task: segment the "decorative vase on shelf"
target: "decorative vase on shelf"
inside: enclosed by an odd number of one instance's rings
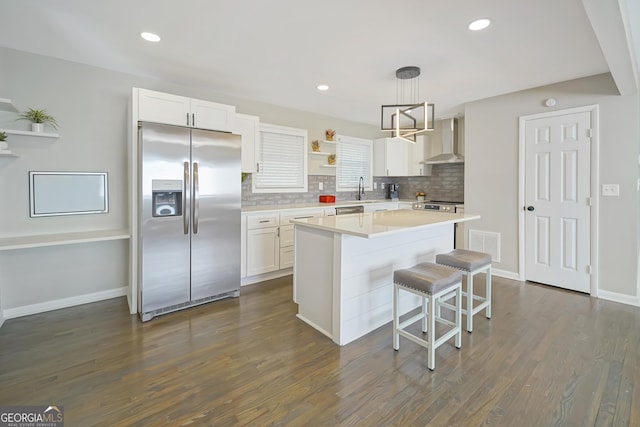
[[[311,144],[313,152],[319,152],[320,150],[320,145],[318,140],[313,140]]]
[[[333,141],[336,131],[332,129],[327,129],[325,132],[325,139],[328,141]]]
[[[328,157],[328,164],[331,165],[335,165],[336,157],[336,155],[334,154],[330,154]]]
[[[40,133],[44,132],[44,124],[42,123],[31,123],[31,128],[33,132],[37,132]]]
[[[7,152],[9,151],[9,147],[7,142],[3,140],[1,141],[0,142],[0,152]]]

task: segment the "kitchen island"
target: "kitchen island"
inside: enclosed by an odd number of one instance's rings
[[[478,219],[478,215],[402,210],[387,211],[292,220],[295,227],[294,300],[298,305],[297,317],[327,336],[340,345],[344,345],[391,321],[392,317],[392,281],[394,271],[427,261],[433,262],[436,254],[448,252],[454,248],[454,223]],[[404,292],[400,301],[401,313],[411,310],[420,304],[419,297]]]

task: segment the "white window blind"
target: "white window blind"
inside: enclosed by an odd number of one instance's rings
[[[365,188],[371,189],[372,183],[372,140],[343,136],[338,136],[336,147],[336,191],[351,191],[357,189],[360,177],[364,179]]]
[[[307,192],[307,186],[307,134],[306,130],[266,124],[261,124],[260,131],[260,143],[258,151],[259,161],[259,171],[255,173],[252,180],[254,192]]]

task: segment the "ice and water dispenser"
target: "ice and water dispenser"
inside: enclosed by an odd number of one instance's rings
[[[180,180],[152,180],[152,217],[182,216],[183,181]]]

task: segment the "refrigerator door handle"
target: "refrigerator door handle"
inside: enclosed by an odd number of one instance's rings
[[[196,234],[198,233],[199,213],[199,183],[198,162],[194,162],[193,165],[193,226],[193,233]]]
[[[189,197],[190,181],[189,166],[189,162],[184,161],[183,165],[184,169],[183,190],[182,206],[183,218],[183,232],[185,235],[189,233],[189,222],[190,218],[189,209],[189,205],[188,201]]]

